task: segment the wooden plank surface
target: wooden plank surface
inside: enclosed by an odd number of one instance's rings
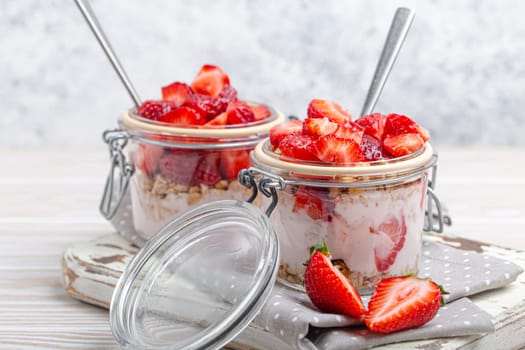
[[[98,205],[108,165],[108,159],[105,150],[95,151],[0,151],[0,245],[2,252],[0,259],[0,349],[116,349],[117,345],[111,336],[106,311],[72,299],[64,290],[61,281],[61,257],[66,248],[75,243],[84,242],[112,232],[111,227],[98,213]],[[491,150],[440,148],[440,154],[437,193],[450,210],[454,225],[446,229],[449,233],[504,246],[525,250],[525,167],[523,161],[525,152],[524,148]]]

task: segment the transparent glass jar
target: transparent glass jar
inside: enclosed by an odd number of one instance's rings
[[[437,228],[430,227],[433,223],[432,217],[434,203],[441,218],[441,207],[429,184],[429,176],[435,177],[437,157],[428,143],[418,151],[407,156],[389,160],[343,164],[312,162],[288,158],[272,151],[268,139],[257,146],[251,156],[254,167],[249,171],[253,175],[269,179],[275,188],[280,189],[278,202],[270,220],[279,237],[281,256],[279,271],[280,282],[301,290],[305,269],[305,263],[309,258],[310,248],[325,241],[332,255],[332,260],[362,294],[368,294],[381,279],[391,276],[418,273],[423,228],[442,231],[442,219]],[[433,200],[427,200],[428,193]],[[430,217],[425,220],[426,211]]]
[[[130,111],[123,113],[119,120],[120,129],[106,132],[103,139],[110,145],[111,169],[101,205],[101,213],[114,224],[122,235],[141,246],[165,225],[176,217],[201,204],[219,200],[248,198],[249,192],[237,182],[237,171],[250,165],[249,153],[261,140],[267,137],[270,129],[284,120],[284,115],[269,107],[271,113],[269,117],[254,123],[213,127],[197,127],[176,126],[146,119]],[[123,155],[126,146],[127,155]]]

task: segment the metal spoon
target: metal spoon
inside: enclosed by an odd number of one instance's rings
[[[137,108],[141,105],[141,100],[135,90],[124,69],[120,63],[115,53],[105,35],[97,19],[88,2],[84,0],[75,0],[77,5],[96,38],[119,77]]]
[[[377,102],[396,59],[405,39],[409,29],[413,21],[415,15],[414,11],[408,8],[398,8],[393,19],[378,63],[361,112],[361,116],[370,114],[375,106]]]

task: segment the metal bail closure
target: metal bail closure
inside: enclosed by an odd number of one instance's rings
[[[249,167],[251,168],[241,170],[238,175],[238,181],[244,186],[252,190],[252,194],[247,200],[247,202],[251,203],[256,199],[259,190],[265,197],[273,199],[272,201],[265,211],[266,215],[269,217],[278,204],[278,197],[277,190],[283,190],[286,186],[286,182],[282,177],[266,172],[254,167]]]
[[[444,224],[451,225],[451,219],[448,215],[444,215],[442,206],[440,201],[434,191],[435,186],[436,182],[437,172],[437,165],[432,166],[432,174],[428,184],[427,191],[427,208],[425,214],[425,224],[423,230],[426,231],[431,231],[439,233],[443,233]],[[434,211],[434,207],[437,209]]]
[[[103,136],[104,143],[108,144],[110,156],[110,169],[106,181],[102,198],[100,203],[99,210],[104,217],[109,220],[114,216],[118,209],[127,190],[131,176],[133,175],[135,169],[132,163],[126,161],[123,150],[129,140],[129,135],[125,132],[118,129],[104,131]]]

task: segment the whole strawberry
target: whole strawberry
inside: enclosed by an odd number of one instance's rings
[[[371,298],[368,305],[369,310],[365,319],[365,323],[368,329],[374,332],[381,333],[390,333],[409,328],[419,327],[432,319],[437,313],[442,302],[442,294],[446,294],[442,287],[429,279],[424,279],[413,276],[402,276],[383,279],[378,285]]]
[[[312,248],[312,254],[307,266],[304,278],[304,284],[307,294],[314,305],[324,312],[342,314],[354,317],[360,320],[364,319],[366,311],[360,296],[356,289],[344,275],[332,264],[326,242],[321,246],[316,246]]]

